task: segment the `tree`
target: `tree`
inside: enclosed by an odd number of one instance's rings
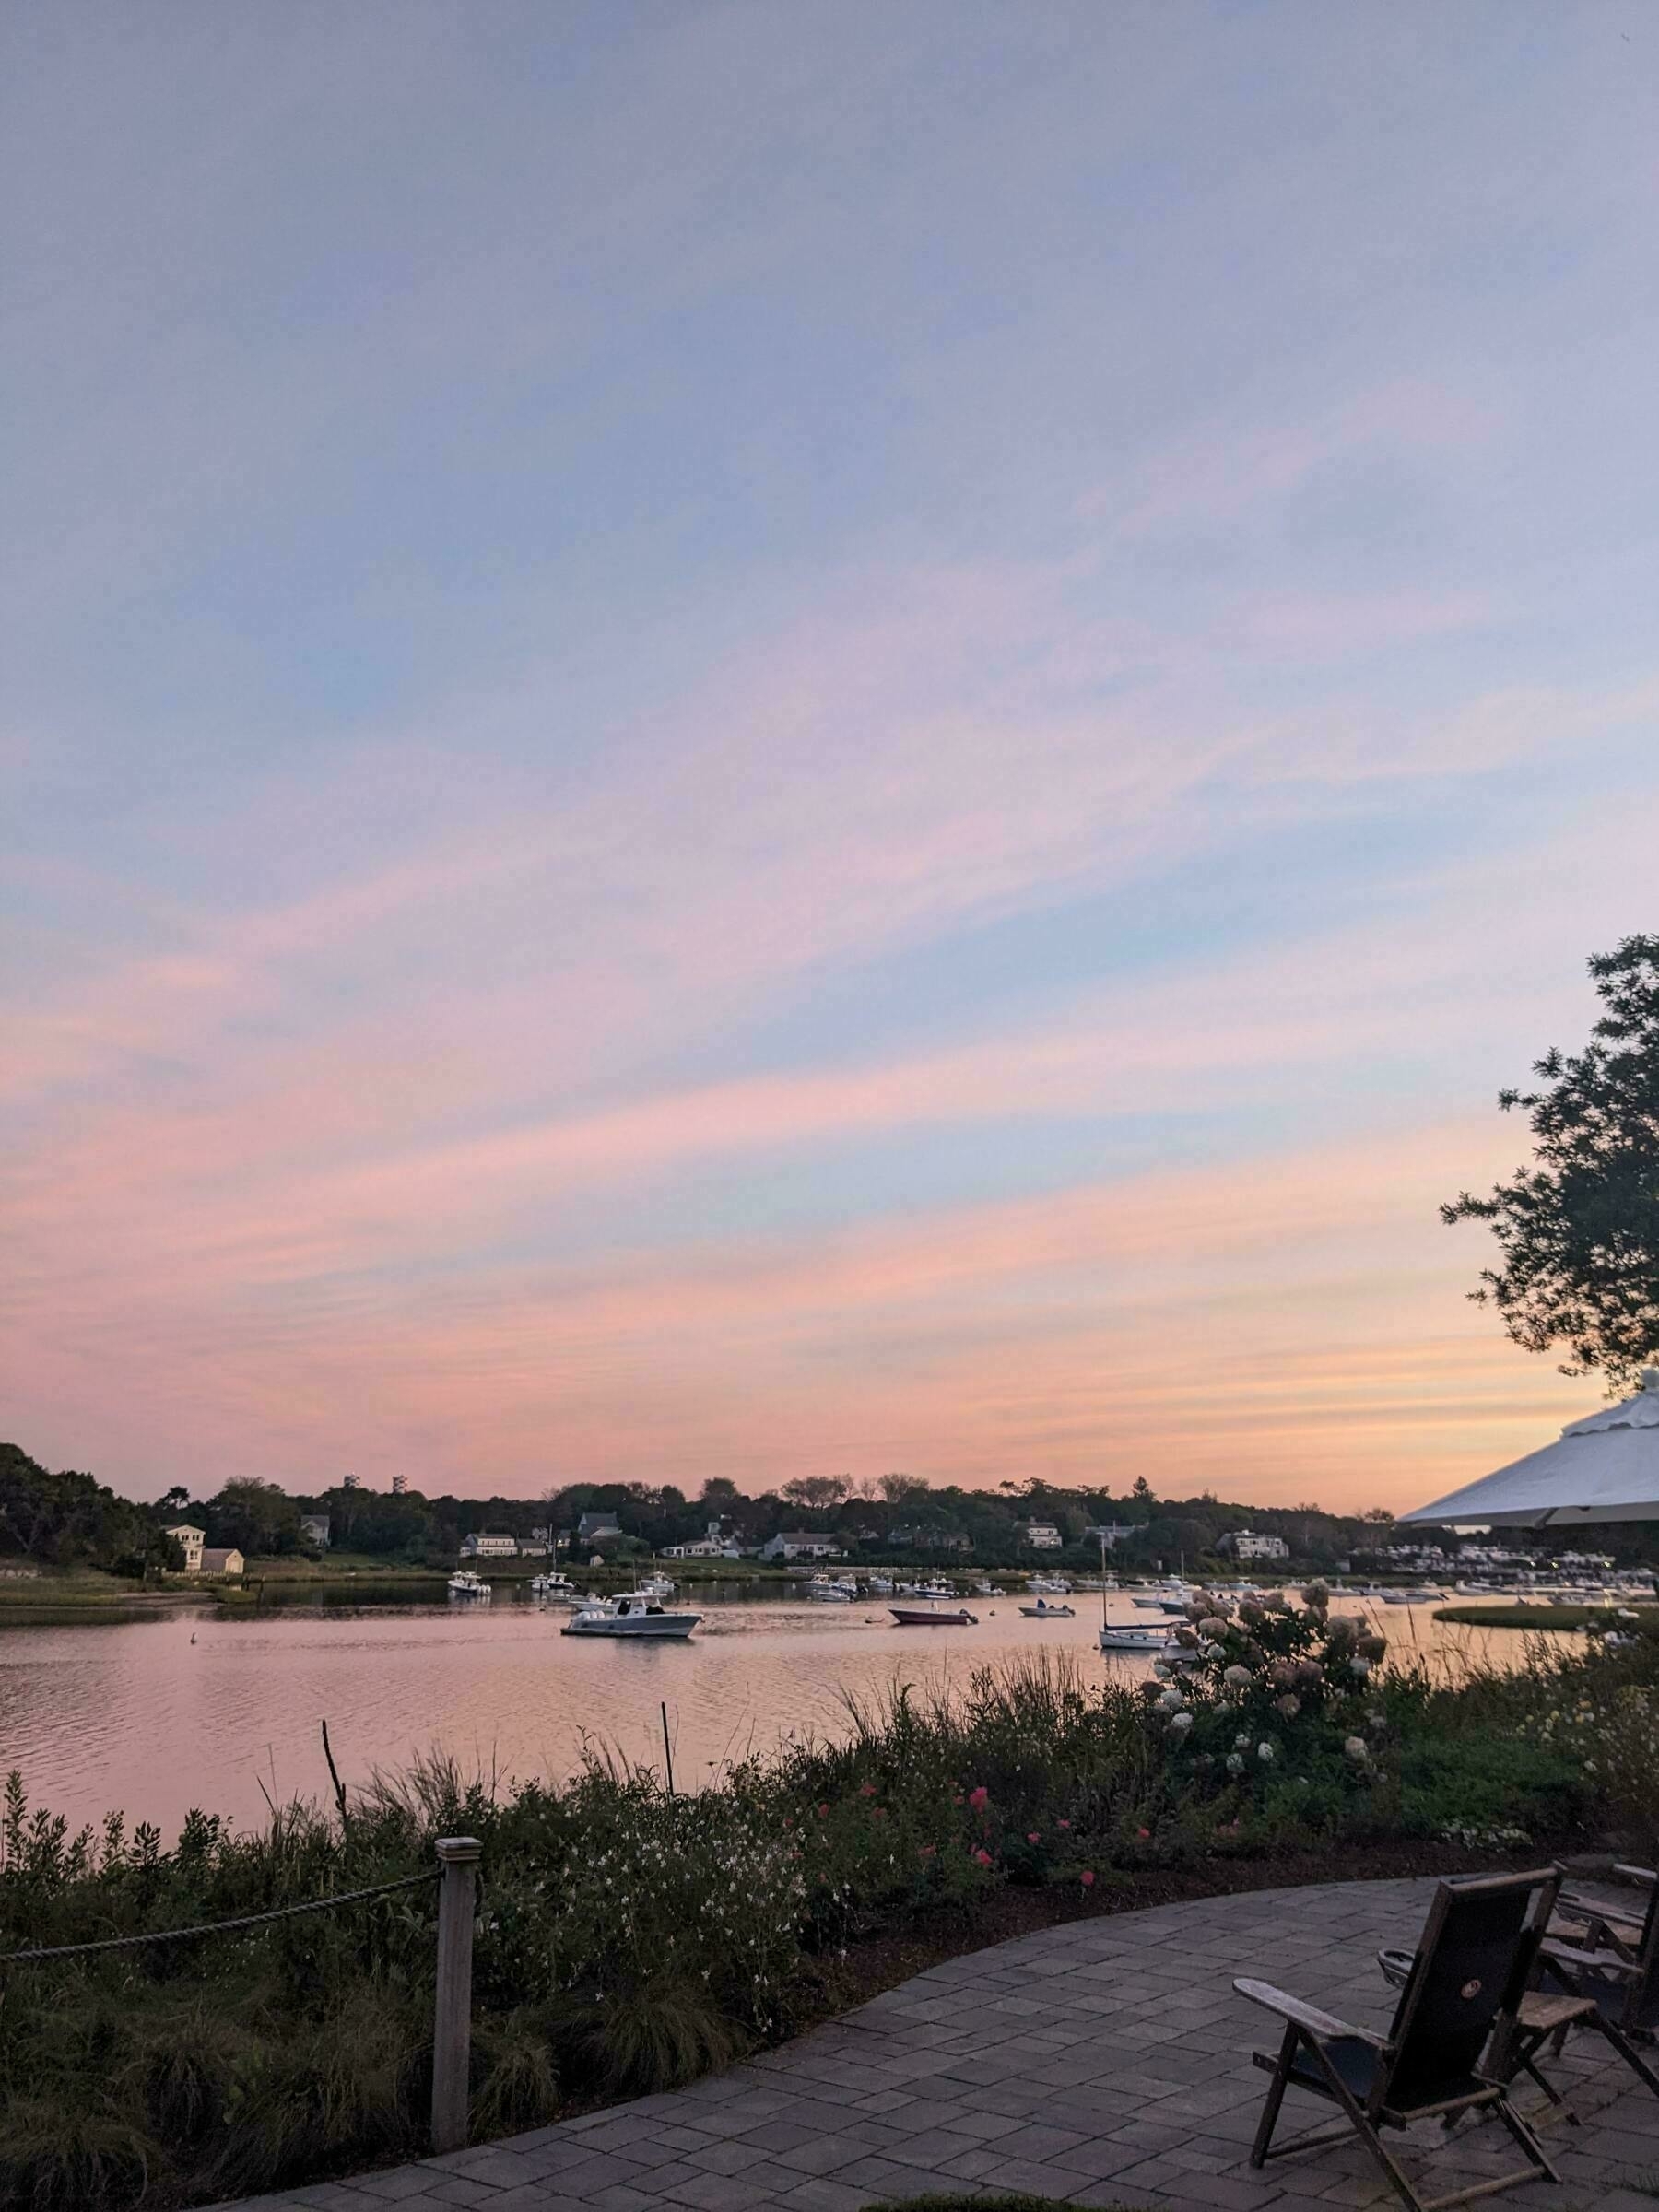
[[[1471,1300],[1496,1307],[1512,1339],[1532,1352],[1565,1347],[1564,1374],[1602,1371],[1613,1385],[1627,1384],[1659,1349],[1659,935],[1632,935],[1587,964],[1606,1009],[1583,1053],[1568,1055],[1554,1048],[1534,1065],[1540,1088],[1500,1092],[1500,1107],[1528,1112],[1536,1160],[1482,1199],[1465,1193],[1440,1209],[1446,1223],[1476,1219],[1491,1225],[1503,1264],[1483,1271]]]
[[[1136,1477],[1132,1488],[1131,1494],[1133,1498],[1143,1502],[1153,1501],[1154,1494],[1147,1479],[1143,1474]]]
[[[885,1500],[893,1505],[911,1504],[927,1493],[929,1486],[925,1478],[896,1471],[885,1474],[878,1478],[878,1487]]]
[[[791,1503],[810,1510],[824,1510],[842,1502],[848,1495],[848,1484],[844,1478],[834,1477],[805,1477],[793,1479],[782,1487],[782,1496]]]

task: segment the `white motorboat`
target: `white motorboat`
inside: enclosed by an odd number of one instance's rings
[[[588,1636],[646,1640],[682,1640],[689,1636],[700,1621],[700,1614],[667,1611],[658,1600],[641,1591],[608,1598],[590,1599],[560,1628],[564,1636]]]
[[[488,1600],[492,1594],[491,1585],[471,1570],[460,1570],[448,1579],[447,1589],[451,1598],[467,1601]]]
[[[1075,1618],[1074,1607],[1063,1603],[1052,1603],[1047,1598],[1040,1596],[1033,1605],[1020,1605],[1019,1609],[1022,1616],[1029,1618]]]
[[[894,1585],[890,1579],[880,1575],[871,1575],[868,1579],[868,1590],[872,1596],[887,1596],[893,1594]]]
[[[528,1586],[532,1596],[538,1599],[559,1601],[574,1604],[580,1602],[580,1594],[568,1576],[561,1571],[541,1573],[533,1578]]]
[[[924,1599],[934,1600],[946,1600],[955,1598],[956,1593],[953,1586],[935,1576],[929,1579],[919,1585],[916,1594]]]
[[[819,1604],[852,1604],[855,1593],[838,1582],[831,1580],[815,1579],[806,1585],[804,1594],[809,1602]]]
[[[654,1571],[638,1583],[638,1594],[661,1600],[677,1594],[677,1585],[672,1579],[659,1571]]]
[[[1166,1651],[1171,1649],[1173,1641],[1171,1630],[1162,1622],[1112,1624],[1104,1621],[1099,1631],[1100,1647],[1103,1653],[1122,1652],[1132,1653]]]
[[[1058,1575],[1051,1576],[1034,1573],[1028,1577],[1028,1590],[1033,1594],[1065,1596],[1071,1594],[1072,1584],[1065,1577]]]

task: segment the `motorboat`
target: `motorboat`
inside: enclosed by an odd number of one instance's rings
[[[960,1606],[948,1610],[936,1605],[916,1606],[894,1605],[889,1607],[897,1625],[917,1627],[978,1625],[978,1618]]]
[[[919,1585],[915,1594],[924,1599],[938,1600],[954,1598],[956,1594],[954,1587],[937,1577],[932,1577]]]
[[[689,1636],[701,1620],[699,1613],[667,1611],[660,1601],[641,1590],[618,1596],[588,1600],[560,1629],[561,1635],[623,1638],[641,1640],[682,1640]]]
[[[677,1585],[672,1579],[659,1571],[654,1571],[638,1583],[638,1594],[661,1599],[671,1597],[677,1594]]]
[[[1104,1621],[1099,1631],[1100,1647],[1103,1653],[1123,1652],[1132,1653],[1166,1651],[1171,1648],[1173,1641],[1171,1630],[1162,1622],[1112,1624]]]
[[[536,1599],[560,1601],[575,1604],[580,1602],[580,1594],[568,1576],[561,1571],[541,1573],[533,1578],[528,1586],[531,1595]]]
[[[1039,1596],[1034,1604],[1019,1606],[1019,1610],[1022,1616],[1029,1618],[1075,1618],[1074,1608],[1065,1603],[1051,1603],[1046,1597]]]
[[[893,1594],[894,1585],[890,1579],[880,1575],[871,1575],[868,1579],[867,1588],[872,1596],[887,1596]]]
[[[1071,1594],[1072,1584],[1065,1576],[1032,1574],[1028,1577],[1027,1587],[1032,1594],[1065,1596]]]
[[[808,1601],[818,1604],[849,1604],[853,1602],[855,1593],[841,1583],[832,1580],[816,1579],[806,1585],[804,1594]]]
[[[492,1594],[491,1585],[471,1570],[460,1570],[448,1579],[447,1589],[451,1598],[466,1601],[488,1600]]]

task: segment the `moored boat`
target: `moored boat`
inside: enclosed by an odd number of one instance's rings
[[[560,1635],[606,1637],[639,1640],[682,1640],[689,1636],[700,1621],[700,1614],[667,1611],[658,1600],[641,1591],[614,1597],[589,1600],[561,1627]]]
[[[1162,1652],[1171,1648],[1173,1640],[1171,1630],[1161,1622],[1113,1624],[1103,1622],[1099,1631],[1100,1647],[1103,1653],[1121,1652]]]
[[[492,1594],[491,1585],[471,1570],[461,1570],[448,1578],[447,1590],[452,1598],[466,1601],[488,1600]]]
[[[1020,1605],[1019,1609],[1022,1616],[1029,1618],[1075,1618],[1074,1608],[1067,1604],[1050,1602],[1047,1598],[1040,1596],[1033,1605]]]
[[[978,1618],[962,1606],[948,1609],[936,1605],[916,1606],[894,1605],[889,1607],[897,1625],[921,1627],[978,1625]]]

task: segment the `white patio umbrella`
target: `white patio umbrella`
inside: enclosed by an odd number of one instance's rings
[[[1642,1371],[1641,1388],[1633,1397],[1568,1425],[1558,1441],[1451,1494],[1399,1517],[1402,1524],[1477,1524],[1499,1527],[1570,1527],[1582,1524],[1659,1520],[1659,1366]]]

